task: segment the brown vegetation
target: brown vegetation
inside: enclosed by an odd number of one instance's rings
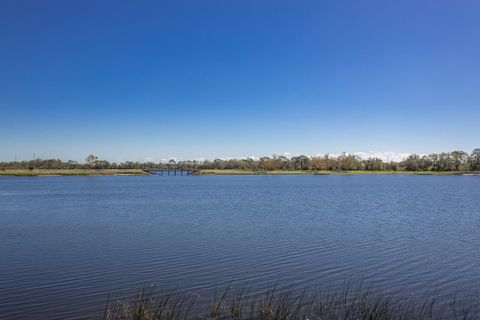
[[[420,320],[447,319],[477,319],[479,315],[479,301],[478,296],[470,296],[460,302],[457,297],[453,297],[447,306],[438,304],[435,293],[421,299],[394,299],[359,286],[353,289],[348,286],[342,294],[329,294],[313,293],[306,290],[295,290],[291,288],[280,290],[273,289],[262,295],[250,295],[245,287],[233,292],[226,289],[222,294],[214,296],[210,304],[198,304],[198,295],[182,292],[160,293],[154,288],[144,288],[132,299],[122,298],[108,302],[104,314],[104,320],[182,320],[193,319],[226,320],[333,320],[341,319],[348,320],[407,320],[416,319]]]

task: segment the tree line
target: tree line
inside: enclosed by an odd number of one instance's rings
[[[94,155],[89,155],[83,164],[73,160],[65,161],[58,159],[36,159],[28,161],[14,162],[0,162],[0,170],[12,169],[23,170],[46,169],[225,169],[248,170],[319,170],[342,171],[356,171],[360,170],[371,171],[480,171],[480,149],[475,149],[469,154],[463,151],[457,151],[426,155],[412,154],[402,161],[392,161],[386,162],[378,158],[363,159],[355,155],[344,153],[338,156],[327,155],[310,157],[303,155],[292,157],[279,156],[265,157],[257,159],[220,159],[200,161],[179,161],[171,160],[167,162],[135,162],[129,161],[120,163],[110,162],[100,159]]]

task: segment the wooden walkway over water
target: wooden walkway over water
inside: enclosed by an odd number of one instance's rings
[[[142,170],[152,175],[169,176],[187,176],[196,174],[199,170],[197,169],[144,169]]]

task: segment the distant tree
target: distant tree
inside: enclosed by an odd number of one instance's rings
[[[68,167],[70,169],[74,169],[79,167],[80,166],[78,162],[73,160],[68,160],[66,163],[66,167]]]
[[[309,168],[309,159],[308,157],[304,155],[299,155],[301,156],[293,157],[291,160],[293,164],[295,169],[304,170],[310,169]]]
[[[95,164],[95,167],[99,169],[109,169],[111,165],[108,161],[104,160],[97,160]]]
[[[402,166],[404,166],[406,170],[411,171],[416,171],[420,170],[420,156],[416,154],[411,154],[402,162]]]
[[[465,169],[465,165],[467,164],[468,156],[469,155],[465,152],[461,151],[454,151],[450,153],[451,159],[451,166],[453,171],[457,171]]]
[[[444,152],[443,152],[439,154],[438,159],[438,163],[439,171],[451,171],[452,169],[452,163],[450,157],[450,153]]]
[[[386,163],[385,165],[385,169],[389,171],[397,171],[399,168],[398,163],[394,162],[391,161],[391,162]]]
[[[271,170],[275,169],[275,167],[276,161],[268,157],[261,157],[259,160],[259,165],[261,169],[266,170]]]
[[[168,167],[171,168],[176,168],[176,165],[177,163],[175,159],[170,159],[168,162]]]
[[[469,170],[474,171],[480,171],[480,149],[476,148],[478,149],[473,150],[473,151],[469,157],[468,160]]]
[[[431,170],[434,171],[440,171],[439,155],[434,153],[428,156],[430,160],[431,164]]]
[[[92,154],[88,156],[87,156],[85,160],[86,163],[88,167],[92,168],[96,166],[98,159],[98,157]]]
[[[224,169],[225,167],[225,161],[221,159],[214,159],[212,164],[214,169]]]
[[[385,168],[384,164],[382,160],[378,158],[368,158],[368,159],[363,161],[364,168],[365,170],[374,171],[381,171],[385,169]]]
[[[359,169],[359,165],[360,159],[358,156],[349,154],[341,153],[343,154],[336,158],[336,166],[337,170],[357,170]]]

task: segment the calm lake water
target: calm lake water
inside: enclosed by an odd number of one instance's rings
[[[418,296],[437,288],[441,297],[457,292],[480,288],[480,177],[458,176],[446,177],[424,176],[288,176],[152,177],[0,177],[0,319],[75,319],[100,318],[108,293],[118,294],[151,283],[166,287],[188,288],[205,295],[217,288],[247,280],[256,289],[263,290],[274,282],[284,286],[294,284],[337,288],[351,278],[361,278],[379,289],[395,296]]]

